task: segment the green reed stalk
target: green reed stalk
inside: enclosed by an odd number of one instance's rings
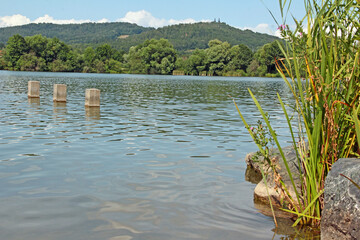
[[[290,201],[290,209],[285,210],[296,214],[298,218],[294,225],[301,224],[319,225],[323,204],[323,192],[325,179],[332,166],[339,158],[346,157],[360,156],[360,138],[359,103],[360,87],[359,50],[360,32],[359,17],[360,1],[348,0],[305,0],[304,3],[307,15],[300,21],[295,20],[296,28],[293,32],[285,23],[284,15],[289,11],[291,1],[279,0],[283,23],[280,27],[283,37],[286,41],[285,49],[278,43],[284,54],[285,58],[276,60],[277,69],[294,96],[295,102],[294,113],[297,118],[298,135],[296,139],[287,111],[279,95],[278,98],[288,123],[299,165],[299,173],[291,172],[277,139],[269,122],[254,95],[249,91],[253,99],[264,119],[276,143],[295,191],[298,204],[294,204],[291,197],[287,196]],[[301,191],[297,191],[292,175],[299,174],[301,181]],[[288,195],[287,186],[281,181],[281,187]],[[302,27],[304,23],[308,24],[306,30]]]

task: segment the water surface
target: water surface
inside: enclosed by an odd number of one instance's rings
[[[272,219],[260,213],[253,203],[253,190],[255,185],[245,181],[245,154],[256,150],[238,115],[231,99],[235,98],[248,121],[254,124],[260,117],[246,89],[251,89],[269,114],[284,146],[287,142],[288,131],[277,100],[277,92],[291,105],[290,94],[281,79],[196,77],[180,76],[160,76],[14,72],[0,71],[0,230],[2,239],[107,239],[111,240],[148,239],[273,239],[293,238],[295,230],[287,226],[285,230],[275,229]],[[85,109],[84,104],[85,88],[97,88],[101,90],[101,109]],[[66,104],[55,104],[51,101],[54,83],[68,85],[68,100]],[[41,81],[41,99],[27,99],[27,82],[31,80]]]

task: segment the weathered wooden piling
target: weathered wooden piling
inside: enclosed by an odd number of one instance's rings
[[[28,97],[31,98],[39,98],[40,96],[40,82],[38,81],[29,81],[28,84]]]
[[[85,96],[85,106],[88,107],[100,107],[100,90],[98,89],[93,88],[89,89],[86,89]]]
[[[56,84],[54,85],[53,100],[55,102],[66,102],[67,94],[67,86],[64,84]]]

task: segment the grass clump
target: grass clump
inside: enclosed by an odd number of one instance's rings
[[[284,154],[268,119],[254,95],[249,91],[255,103],[260,111],[281,155],[296,194],[296,202],[288,193],[289,206],[286,210],[298,215],[294,225],[300,224],[318,226],[320,222],[323,205],[323,192],[325,179],[332,166],[339,158],[354,157],[359,157],[360,135],[359,119],[360,69],[359,43],[360,39],[359,24],[360,0],[304,0],[306,15],[302,20],[293,19],[296,25],[295,29],[291,30],[286,23],[286,17],[292,1],[279,0],[283,23],[278,25],[286,45],[279,44],[285,57],[281,59],[276,59],[277,70],[286,83],[293,95],[295,100],[294,111],[289,115],[280,96],[278,98],[288,123],[289,130],[300,167],[298,173],[290,172]],[[293,178],[294,173],[300,175],[301,183],[301,190],[297,192]],[[250,135],[254,137],[249,127],[238,108],[241,117],[249,131]],[[288,192],[286,185],[281,182],[280,186],[284,192]],[[295,118],[297,124],[293,124]]]

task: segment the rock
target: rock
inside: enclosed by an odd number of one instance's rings
[[[351,182],[339,174],[342,174],[350,178],[357,183],[360,184],[360,159],[340,159],[334,163],[325,181],[324,198],[325,205],[322,212],[321,227],[321,238],[326,240],[339,239],[360,239],[360,190]]]
[[[258,184],[262,179],[261,173],[254,170],[254,168],[249,165],[248,165],[246,170],[245,173],[245,180],[254,184]]]
[[[283,198],[280,190],[276,188],[276,184],[274,179],[274,175],[269,168],[267,164],[261,164],[265,161],[262,156],[257,157],[257,160],[255,156],[256,153],[251,153],[246,156],[245,160],[249,167],[251,168],[261,176],[261,168],[263,168],[264,172],[267,173],[267,180],[268,190],[266,188],[265,182],[261,180],[257,185],[254,191],[254,198],[256,202],[261,202],[269,205],[268,191],[270,195],[272,200],[273,204],[278,207],[284,207]],[[275,164],[279,174],[281,177],[294,201],[295,204],[299,204],[298,203],[295,192],[287,171],[278,149],[271,149],[270,152],[273,160],[273,164]],[[284,154],[290,169],[292,173],[295,184],[298,191],[301,189],[300,183],[298,162],[295,151],[292,146],[283,148]]]

